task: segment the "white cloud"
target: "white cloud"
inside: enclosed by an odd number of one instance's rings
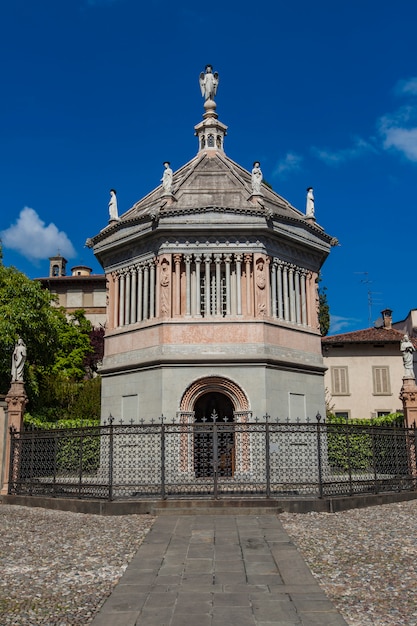
[[[398,82],[396,86],[395,91],[397,95],[417,95],[417,77],[413,77],[406,80],[402,80]]]
[[[294,153],[289,152],[285,157],[278,162],[273,173],[273,176],[278,176],[284,179],[290,172],[300,170],[303,157]]]
[[[329,335],[336,334],[345,329],[348,330],[359,321],[354,318],[350,318],[339,316],[330,315],[330,324]]]
[[[383,141],[383,147],[386,149],[394,149],[398,151],[411,161],[417,161],[417,108],[409,106],[403,106],[395,112],[381,117],[378,123],[378,129]]]
[[[75,250],[71,242],[65,232],[59,231],[55,224],[50,223],[47,227],[33,208],[25,207],[21,212],[15,224],[0,233],[0,237],[4,246],[5,247],[16,251],[29,260],[34,261],[47,258],[58,253],[69,258],[76,256]]]
[[[312,147],[312,152],[315,156],[329,165],[335,166],[361,157],[365,154],[371,152],[377,152],[376,148],[370,142],[358,137],[354,139],[354,143],[352,147],[333,151]]]

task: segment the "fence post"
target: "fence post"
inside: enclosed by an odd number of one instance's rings
[[[374,477],[374,489],[375,493],[379,492],[378,484],[377,471],[377,460],[376,456],[375,437],[375,431],[374,426],[371,426],[371,430],[372,452],[373,469]]]
[[[161,428],[161,496],[164,501],[166,499],[165,480],[165,425],[162,419]]]
[[[214,487],[214,491],[213,495],[214,499],[218,499],[218,448],[217,429],[217,425],[215,417],[213,417],[213,467]]]
[[[79,465],[78,486],[78,497],[81,498],[82,484],[83,462],[83,432],[81,428],[79,438]]]
[[[353,490],[352,475],[352,467],[351,450],[351,446],[349,428],[353,428],[346,423],[345,428],[345,435],[347,455],[348,466],[349,488],[349,495],[352,496],[354,492]]]
[[[16,452],[18,437],[17,439],[18,432],[15,426],[11,424],[9,431],[9,440],[10,444],[9,455],[8,481],[8,487],[7,491],[8,495],[12,495],[12,490],[16,493],[17,489],[16,485],[18,478],[20,470],[19,465],[20,465],[19,454],[17,463],[18,467],[16,471],[15,460],[17,454],[17,450]]]
[[[266,419],[265,430],[265,451],[266,473],[266,498],[270,498],[271,493],[270,474],[270,432],[268,419]]]
[[[398,442],[398,429],[395,423],[394,424],[394,446],[395,454],[396,474],[398,478],[398,491],[402,491],[402,485],[401,474],[399,464]]]
[[[108,497],[109,501],[113,501],[113,437],[114,439],[113,425],[114,417],[110,414],[109,419],[109,474],[108,478],[109,488],[109,495]]]
[[[323,498],[323,490],[322,467],[322,462],[321,439],[321,416],[318,412],[316,416],[317,424],[317,441],[318,467],[319,489],[319,498]]]
[[[33,426],[31,432],[31,436],[30,443],[31,441],[30,450],[30,456],[29,483],[29,495],[32,495],[33,490],[34,474],[34,453],[35,441],[34,434],[34,430]]]

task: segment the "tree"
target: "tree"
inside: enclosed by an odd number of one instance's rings
[[[318,291],[319,301],[319,321],[320,331],[322,336],[326,336],[328,334],[330,325],[330,313],[329,306],[327,298],[327,287],[319,287]],[[321,279],[319,277],[319,282]]]
[[[45,368],[52,367],[60,340],[59,331],[62,326],[62,313],[52,305],[53,297],[50,292],[43,289],[40,283],[31,280],[13,267],[6,267],[0,262],[0,393],[6,393],[10,385],[11,358],[17,338],[22,337],[27,346],[28,360],[32,367],[41,366]]]
[[[92,349],[89,338],[92,324],[86,319],[83,311],[76,311],[68,320],[63,309],[57,307],[55,297],[38,282],[31,280],[14,267],[5,267],[1,261],[1,245],[0,247],[0,393],[7,393],[10,386],[11,372],[11,359],[16,342],[20,336],[26,344],[28,357],[25,367],[26,390],[31,404],[36,403],[41,394],[40,389],[46,378],[50,376],[74,381],[81,380],[85,374],[83,364],[86,356]]]

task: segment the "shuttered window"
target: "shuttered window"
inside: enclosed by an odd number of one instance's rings
[[[389,368],[385,367],[373,366],[373,391],[374,395],[386,395],[391,393],[390,387],[390,383]]]
[[[333,395],[349,395],[348,374],[348,367],[331,367],[332,381],[332,391]]]

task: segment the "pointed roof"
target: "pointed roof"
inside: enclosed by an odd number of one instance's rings
[[[181,212],[191,209],[200,209],[216,207],[247,212],[256,212],[268,210],[275,214],[285,215],[294,219],[305,221],[305,216],[288,202],[265,185],[262,186],[262,195],[253,196],[251,182],[251,174],[218,150],[212,155],[202,152],[174,173],[173,178],[171,202],[167,202],[162,186],[159,186],[141,200],[134,204],[132,208],[120,217],[122,221],[147,215],[158,205],[163,209],[168,209]]]
[[[181,216],[192,216],[198,223],[211,214],[210,222],[216,221],[220,224],[231,224],[236,219],[250,221],[254,218],[275,226],[280,223],[288,237],[291,229],[297,232],[297,237],[328,249],[336,240],[329,235],[312,219],[294,207],[286,200],[262,182],[260,192],[255,192],[251,173],[229,158],[224,151],[224,140],[228,127],[218,120],[215,101],[206,98],[204,106],[203,120],[194,127],[199,147],[197,155],[178,170],[172,173],[172,184],[167,188],[160,184],[142,199],[137,202],[116,221],[111,222],[93,238],[88,240],[86,245],[93,246],[104,240],[113,241],[119,240],[122,233],[142,224],[159,220],[159,224],[166,218],[174,217],[179,227],[181,222]],[[223,215],[215,217],[218,212]]]

